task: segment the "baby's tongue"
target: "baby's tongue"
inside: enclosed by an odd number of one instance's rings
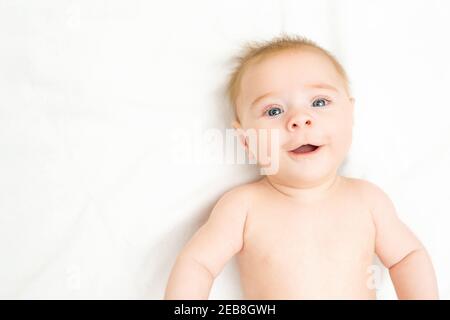
[[[317,148],[316,147],[309,144],[307,145],[303,145],[293,151],[296,153],[305,153],[313,151]]]

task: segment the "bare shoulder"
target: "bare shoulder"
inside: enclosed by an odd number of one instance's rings
[[[260,179],[259,181],[242,184],[234,187],[224,193],[217,202],[216,206],[225,206],[229,207],[240,208],[239,212],[243,210],[248,211],[252,204],[252,202],[260,187]]]
[[[362,179],[349,177],[343,177],[345,181],[349,186],[355,190],[360,191],[361,195],[367,198],[367,200],[372,199],[374,199],[387,196],[386,194],[381,187],[374,183],[370,181]]]
[[[362,179],[352,178],[346,178],[354,187],[358,192],[361,198],[370,209],[371,212],[376,216],[383,214],[383,215],[395,212],[395,207],[391,199],[387,193],[378,185],[370,181]]]

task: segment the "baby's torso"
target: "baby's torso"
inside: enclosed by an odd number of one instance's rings
[[[375,230],[369,209],[363,202],[359,194],[356,180],[342,177],[339,186],[329,198],[319,203],[305,205],[292,201],[274,189],[267,183],[259,182],[254,185],[252,206],[248,213],[244,233],[244,246],[237,256],[245,299],[375,299],[375,292],[371,285],[370,267],[373,262],[374,252]]]

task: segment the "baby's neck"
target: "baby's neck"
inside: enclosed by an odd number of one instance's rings
[[[313,182],[306,183],[298,182],[294,185],[289,185],[285,183],[279,181],[275,178],[271,176],[267,176],[262,180],[269,185],[277,191],[293,199],[306,202],[310,202],[316,200],[322,199],[330,195],[337,187],[340,183],[343,178],[336,174],[333,174],[323,179]]]

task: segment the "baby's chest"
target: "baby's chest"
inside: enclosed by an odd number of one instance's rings
[[[326,206],[319,208],[296,208],[271,205],[255,208],[249,213],[244,238],[244,251],[254,259],[268,260],[305,259],[319,263],[339,263],[371,258],[374,250],[375,231],[370,212],[365,208],[358,206],[336,204],[335,206]]]

